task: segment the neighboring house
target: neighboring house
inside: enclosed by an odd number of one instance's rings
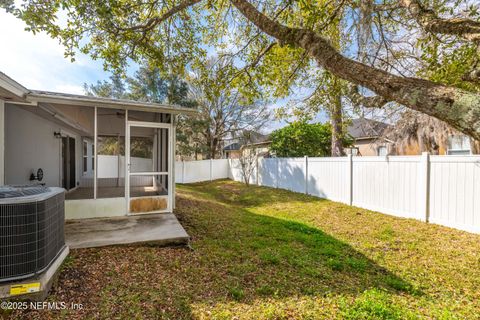
[[[471,140],[468,136],[460,134],[456,134],[458,135],[450,135],[448,138],[447,147],[445,153],[449,155],[468,155],[472,154],[472,149]]]
[[[15,185],[43,184],[54,187],[66,188],[66,218],[102,217],[150,212],[171,212],[174,206],[174,195],[175,115],[181,113],[192,114],[195,110],[170,105],[31,90],[27,89],[4,74],[0,72],[0,184]]]
[[[465,135],[456,133],[458,134],[447,134],[444,139],[439,139],[434,142],[435,145],[430,147],[434,150],[428,151],[432,154],[437,155],[469,155],[473,154],[471,141],[469,137]],[[407,143],[400,141],[395,144],[395,154],[402,155],[418,155],[422,153],[425,149],[418,140],[410,139]],[[433,144],[431,141],[430,144]]]
[[[238,142],[234,142],[227,145],[227,146],[223,148],[224,157],[228,159],[236,159],[240,158],[241,153],[240,148],[241,150],[241,144]]]
[[[224,158],[231,159],[237,159],[241,157],[245,152],[249,152],[253,149],[260,156],[268,156],[269,152],[269,147],[271,143],[269,135],[267,135],[257,132],[249,132],[248,134],[249,136],[248,143],[243,142],[241,141],[245,139],[236,138],[225,141],[225,145],[226,145],[223,149]]]
[[[383,133],[391,126],[385,123],[365,118],[359,118],[357,119],[353,119],[347,129],[347,132],[354,140],[353,146],[345,150],[346,154],[351,154],[355,156],[383,156],[392,153],[392,143],[387,139],[383,138]]]
[[[354,140],[353,146],[345,150],[347,154],[351,154],[359,156],[413,155],[419,155],[424,151],[428,151],[432,154],[443,155],[467,155],[472,154],[472,146],[470,138],[453,130],[445,125],[435,125],[430,128],[431,124],[438,120],[433,120],[429,121],[425,120],[425,116],[422,115],[417,117],[416,121],[423,120],[418,125],[420,128],[416,130],[409,128],[409,130],[398,130],[399,124],[391,125],[370,119],[363,118],[353,119],[348,127],[347,132]]]

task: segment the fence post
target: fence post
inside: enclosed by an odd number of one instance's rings
[[[233,180],[234,180],[233,178],[232,167],[232,163],[230,158],[227,159],[228,163],[228,169],[227,178]]]
[[[210,164],[209,162],[210,168],[209,173],[210,177],[210,181],[212,181],[212,175],[213,177],[212,172],[212,165],[213,161],[211,157],[210,159]]]
[[[353,203],[353,156],[352,154],[348,154],[347,157],[347,167],[348,165],[347,172],[347,180],[348,192],[348,196],[347,203],[350,205],[354,204]]]
[[[419,197],[420,205],[419,210],[420,210],[419,214],[419,218],[424,218],[425,222],[429,222],[429,218],[430,184],[430,154],[427,152],[423,152],[421,156],[420,168],[419,173],[419,188],[420,192]]]
[[[308,156],[304,156],[305,160],[305,194],[309,195],[308,194],[308,179],[309,175],[308,170]]]
[[[256,174],[256,182],[257,186],[261,185],[259,183],[259,159],[257,154],[256,159],[256,168],[255,166]]]
[[[185,183],[185,160],[182,160],[182,183]]]

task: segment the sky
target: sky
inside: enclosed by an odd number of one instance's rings
[[[0,9],[0,42],[3,48],[0,52],[0,70],[21,84],[29,89],[44,90],[70,93],[83,94],[83,83],[91,84],[101,80],[109,79],[110,74],[104,71],[102,62],[93,60],[88,56],[78,53],[74,63],[64,57],[64,48],[59,42],[43,33],[35,34],[24,30],[26,26],[24,22]]]
[[[64,48],[58,41],[43,33],[34,34],[25,30],[26,24],[20,20],[0,9],[0,42],[3,48],[0,52],[0,71],[4,73],[27,88],[32,89],[77,94],[84,94],[83,86],[85,83],[90,84],[109,79],[110,73],[103,69],[103,62],[99,60],[95,61],[85,54],[77,53],[74,63],[64,56]],[[264,131],[268,132],[286,125],[285,121],[271,121]],[[271,109],[285,105],[289,99],[282,99],[269,105]],[[133,72],[134,68],[128,68]]]

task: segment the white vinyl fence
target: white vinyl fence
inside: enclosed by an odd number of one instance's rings
[[[418,156],[359,157],[321,158],[267,158],[258,160],[258,170],[254,170],[250,183],[258,185],[291,190],[388,214],[431,222],[472,232],[480,233],[480,156],[432,156],[425,154]],[[186,162],[176,162],[176,182],[185,183],[227,178],[243,182],[239,160],[222,159]]]
[[[214,180],[219,179],[225,179],[229,177],[229,159],[215,159],[213,160],[185,161],[177,161],[175,164],[175,183],[191,183]]]

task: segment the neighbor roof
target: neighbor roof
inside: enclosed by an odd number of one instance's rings
[[[357,119],[353,119],[347,129],[348,134],[352,137],[356,139],[364,139],[377,138],[381,136],[386,129],[390,127],[390,125],[385,123],[370,119],[364,118],[359,118]]]
[[[132,100],[108,98],[84,95],[62,93],[38,90],[29,90],[5,74],[0,71],[0,98],[12,103],[21,102],[35,104],[40,103],[54,103],[66,105],[74,105],[95,107],[126,108],[142,111],[152,111],[174,113],[197,113],[196,109],[182,107],[177,105],[171,105]]]
[[[240,146],[241,147],[239,143],[235,142],[236,143],[233,143],[223,148],[225,149],[222,150],[227,151],[235,151],[240,150]]]
[[[222,149],[225,151],[235,151],[239,150],[243,147],[254,146],[259,145],[268,144],[272,141],[268,140],[271,138],[268,134],[263,134],[259,132],[250,130],[248,130],[241,134],[244,135],[249,135],[249,141],[246,145],[240,142],[233,142]],[[234,139],[232,140],[236,140],[238,139]]]

